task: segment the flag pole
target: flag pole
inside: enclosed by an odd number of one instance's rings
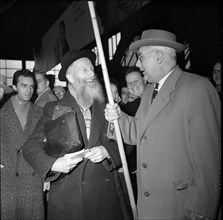
[[[93,1],[88,1],[88,4],[90,12],[93,28],[97,46],[101,63],[103,76],[105,84],[106,91],[108,98],[108,100],[110,104],[114,104],[113,96],[112,95],[108,73],[106,64],[102,45],[99,30],[95,12],[94,5]],[[117,140],[119,149],[119,152],[121,157],[125,180],[127,188],[133,215],[134,219],[135,220],[137,220],[137,211],[131,182],[129,173],[125,154],[122,139],[120,130],[118,122],[118,120],[115,120],[114,123]]]

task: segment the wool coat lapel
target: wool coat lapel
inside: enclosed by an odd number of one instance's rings
[[[150,85],[144,93],[143,98],[146,101],[142,101],[143,105],[141,106],[142,110],[141,110],[140,110],[139,119],[142,122],[138,124],[142,124],[141,128],[137,128],[139,129],[139,138],[141,138],[147,128],[166,105],[170,102],[171,96],[170,96],[173,90],[174,91],[175,90],[175,86],[178,78],[181,74],[183,72],[177,67],[170,75],[166,80],[157,95],[152,104],[150,104],[153,90],[153,85]],[[140,113],[141,114],[141,118],[140,115]],[[142,111],[142,115],[141,112]]]
[[[11,99],[4,105],[6,105],[4,109],[6,110],[4,111],[7,123],[9,126],[9,132],[12,137],[20,137],[19,142],[20,143],[16,143],[16,147],[19,148],[20,148],[22,143],[23,143],[24,137],[23,138],[24,132],[21,125],[17,115],[14,110]]]
[[[34,106],[31,102],[30,107],[27,117],[27,122],[25,126],[24,133],[25,133],[27,137],[26,137],[27,139],[30,134],[31,128],[35,127],[36,121],[40,120],[39,119],[39,112],[37,112],[34,108]]]
[[[91,131],[89,141],[90,146],[95,146],[99,138],[102,128],[104,124],[102,122],[101,124],[102,117],[100,116],[104,114],[105,113],[101,110],[103,109],[100,107],[98,102],[95,102],[92,107],[92,110],[91,115],[92,113],[91,120]]]

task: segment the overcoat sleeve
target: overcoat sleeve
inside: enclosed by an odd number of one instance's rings
[[[121,116],[118,121],[119,121],[120,130],[122,135],[123,141],[124,143],[132,145],[136,145],[137,141],[137,130],[136,126],[137,122],[137,118],[136,116],[134,117],[128,115],[122,111],[121,112]],[[108,138],[115,139],[116,139],[116,135],[113,123],[109,123],[107,131],[107,134]]]
[[[41,118],[37,124],[35,129],[31,135],[25,143],[23,147],[23,155],[26,160],[33,168],[39,175],[44,181],[51,181],[57,178],[60,174],[61,173],[57,173],[51,172],[51,168],[57,159],[48,155],[45,153],[43,139],[44,141],[44,125],[51,119],[53,112],[54,107],[56,104],[56,102],[49,102],[51,103],[47,103],[43,111],[43,114]]]

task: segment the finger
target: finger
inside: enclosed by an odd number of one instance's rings
[[[93,159],[92,162],[94,163],[98,163],[100,161],[97,159]]]

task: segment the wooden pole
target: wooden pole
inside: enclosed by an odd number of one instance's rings
[[[93,1],[88,1],[88,4],[90,12],[93,28],[97,46],[101,63],[104,81],[105,83],[106,92],[108,97],[108,100],[110,104],[114,104],[113,96],[112,95],[108,73],[106,64],[102,45],[99,30],[95,12],[94,5]],[[137,220],[137,211],[133,192],[130,178],[126,159],[123,144],[120,130],[118,122],[118,120],[115,120],[114,123],[117,140],[120,154],[122,162],[122,166],[124,171],[124,175],[127,187],[129,197],[132,210],[133,214],[134,220]]]

